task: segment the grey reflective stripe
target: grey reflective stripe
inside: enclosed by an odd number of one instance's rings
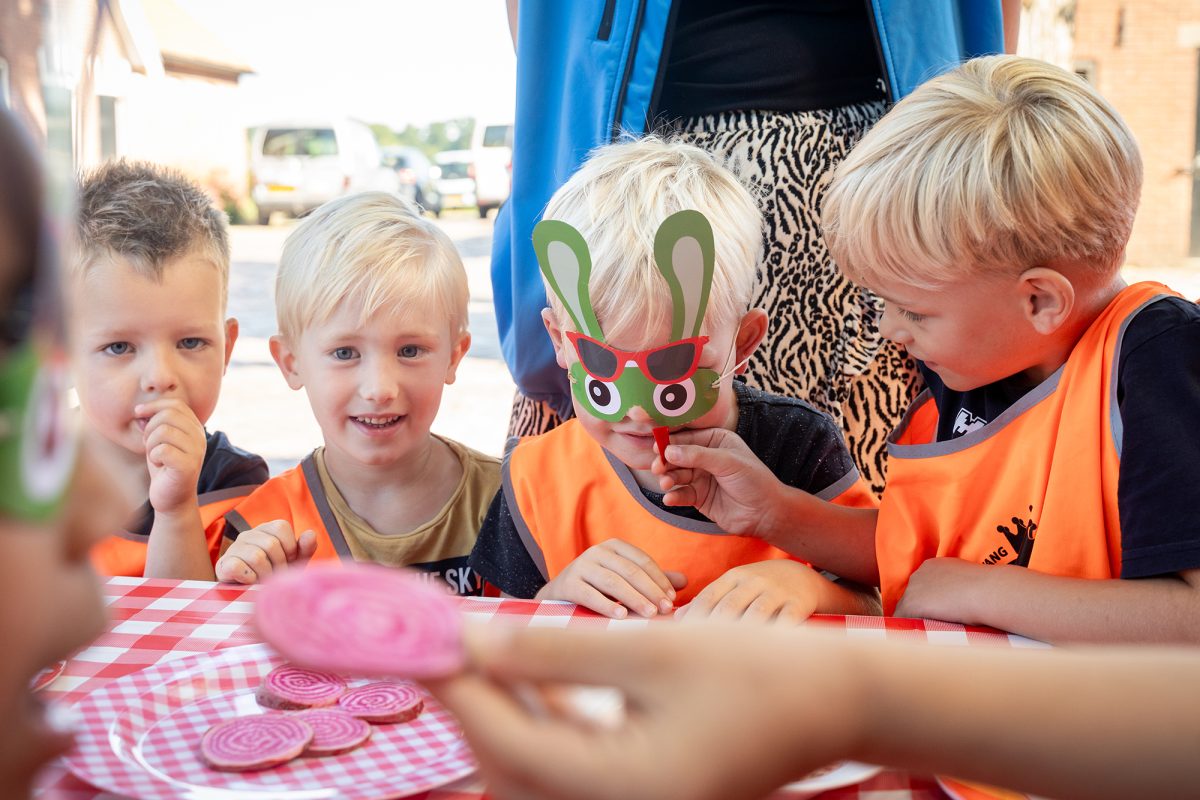
[[[540,572],[545,581],[549,581],[548,571],[545,560],[544,554],[526,523],[516,499],[510,472],[510,457],[519,440],[517,437],[512,437],[507,442],[501,465],[502,489],[510,516],[531,559]]]
[[[1110,378],[1109,401],[1109,417],[1110,429],[1118,459],[1122,456],[1123,445],[1123,420],[1121,416],[1118,401],[1118,381],[1121,349],[1128,326],[1137,315],[1148,306],[1172,295],[1160,293],[1149,299],[1140,305],[1124,319],[1118,331]]]
[[[832,500],[840,495],[856,483],[859,478],[859,473],[857,469],[852,466],[849,472],[840,479],[814,495],[818,499],[828,501]]]
[[[336,552],[342,560],[353,560],[353,556],[349,549],[344,535],[330,506],[316,466],[314,455],[310,453],[301,463],[302,472],[313,500],[328,536]],[[301,531],[294,531],[295,535],[300,536]]]
[[[993,420],[982,427],[954,439],[918,445],[902,445],[895,442],[907,427],[913,415],[931,394],[928,390],[923,391],[907,412],[901,424],[888,439],[888,457],[907,459],[938,457],[960,452],[986,441],[996,435],[1022,414],[1048,397],[1056,390],[1065,368],[1065,364]]]
[[[712,535],[730,535],[713,522],[697,520],[673,514],[653,504],[643,493],[629,467],[602,448],[606,458],[628,493],[643,509],[656,518],[674,527],[691,532]],[[624,536],[624,532],[617,531],[613,534],[619,537]]]
[[[236,530],[239,534],[253,527],[244,517],[244,516],[235,510],[232,510],[223,515],[228,524]]]
[[[199,495],[198,500],[199,504],[203,505],[207,503],[217,502],[233,498],[247,496],[255,490],[258,486],[257,484],[246,485],[231,487],[212,491]]]

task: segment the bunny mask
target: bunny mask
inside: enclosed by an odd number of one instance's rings
[[[582,235],[566,222],[544,219],[534,228],[533,241],[539,264],[549,286],[562,303],[576,328],[566,334],[579,359],[568,368],[575,400],[593,416],[608,422],[620,421],[635,406],[640,406],[660,425],[674,427],[696,420],[712,409],[718,397],[720,376],[712,369],[697,369],[707,337],[700,335],[713,277],[714,251],[712,227],[702,213],[686,209],[666,218],[656,233],[654,245],[655,265],[670,287],[673,309],[670,341],[662,346],[632,353],[608,346],[591,303],[588,288],[591,271],[590,253]]]

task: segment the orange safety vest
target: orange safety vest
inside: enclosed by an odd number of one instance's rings
[[[1122,558],[1121,532],[1117,498],[1122,424],[1116,398],[1116,378],[1122,337],[1130,320],[1144,307],[1174,292],[1161,284],[1141,283],[1124,288],[1084,333],[1061,368],[986,426],[949,441],[935,442],[939,411],[928,391],[918,397],[889,441],[888,481],[877,522],[876,547],[885,614],[893,614],[912,574],[928,558],[951,556],[986,565],[1016,564],[1049,574],[1094,579],[1119,578]]]
[[[589,547],[617,537],[645,551],[662,569],[679,571],[688,577],[687,587],[678,593],[678,603],[688,603],[704,587],[733,567],[766,560],[790,558],[789,554],[758,539],[724,532],[715,523],[679,517],[657,507],[642,494],[629,468],[606,452],[574,418],[545,434],[521,439],[506,455],[502,468],[502,489],[515,524],[529,553],[547,581],[553,578]],[[869,491],[853,471],[817,496],[845,505],[865,508],[875,505]]]
[[[142,577],[145,571],[148,537],[124,531],[112,535],[97,543],[91,550],[91,558],[94,569],[101,575]],[[222,546],[223,516],[257,488],[254,484],[236,487],[230,487],[203,494],[198,497],[200,514],[211,561],[215,564]]]
[[[348,544],[328,502],[318,472],[314,456],[310,453],[300,464],[270,479],[225,515],[225,521],[239,533],[268,522],[281,519],[289,521],[295,533],[311,530],[317,535],[317,545],[312,560],[354,560]]]

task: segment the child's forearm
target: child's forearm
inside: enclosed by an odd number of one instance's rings
[[[879,578],[875,549],[875,530],[878,513],[875,509],[846,508],[821,500],[806,492],[779,484],[768,500],[756,535],[776,547],[832,573],[865,586],[878,586]]]
[[[1006,566],[982,571],[985,580],[973,582],[963,600],[964,621],[988,625],[1048,642],[1200,644],[1200,570],[1187,571],[1177,576],[1132,580],[1091,580],[1048,575],[1020,567]]]
[[[1187,650],[1021,651],[920,646],[895,647],[859,642],[870,651],[856,661],[864,667],[867,723],[856,758],[868,762],[983,781],[1057,798],[1109,798],[1181,796],[1200,782],[1200,692],[1196,686],[1197,655]]]
[[[145,577],[203,580],[214,580],[215,576],[198,507],[193,505],[174,512],[160,513],[156,512],[147,550]]]

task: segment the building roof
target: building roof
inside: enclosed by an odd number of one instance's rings
[[[143,9],[162,56],[163,67],[166,72],[183,73],[236,82],[240,75],[254,72],[252,68],[214,33],[199,23],[173,0],[142,0]]]

